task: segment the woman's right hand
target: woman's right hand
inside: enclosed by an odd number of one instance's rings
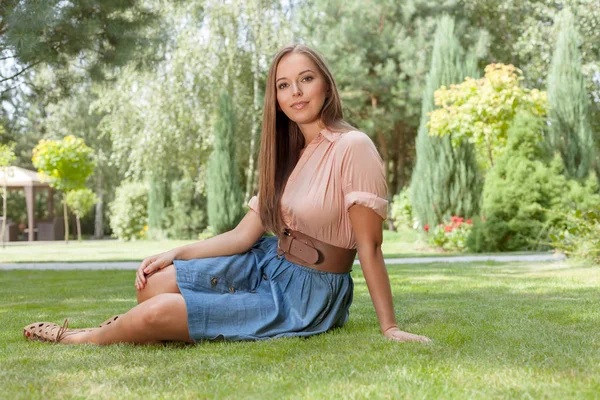
[[[144,259],[138,268],[136,272],[135,286],[137,290],[142,290],[145,286],[147,277],[157,271],[171,265],[176,256],[173,250],[151,256]]]

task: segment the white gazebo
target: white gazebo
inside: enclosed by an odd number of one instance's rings
[[[6,178],[0,170],[0,188],[4,183],[5,177],[8,190],[17,190],[24,189],[25,193],[28,224],[28,241],[34,241],[34,229],[35,225],[34,214],[34,202],[36,190],[43,189],[48,190],[48,209],[51,215],[53,212],[53,206],[52,199],[53,189],[46,183],[42,181],[41,176],[36,172],[18,167],[13,166],[4,168]]]

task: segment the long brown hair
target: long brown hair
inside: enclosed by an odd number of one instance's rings
[[[282,110],[277,108],[276,79],[276,73],[279,62],[286,55],[290,53],[300,53],[308,57],[316,66],[324,77],[328,91],[324,104],[321,110],[320,120],[323,126],[333,131],[345,132],[356,129],[343,120],[343,114],[341,102],[335,82],[331,73],[322,56],[308,46],[300,44],[294,44],[282,48],[274,57],[267,76],[262,128],[261,147],[259,158],[259,208],[262,224],[266,231],[279,234],[285,226],[281,213],[281,200],[286,183],[298,160],[300,151],[305,145],[304,137],[297,124],[286,116]]]

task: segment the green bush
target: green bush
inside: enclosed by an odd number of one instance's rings
[[[596,264],[600,264],[600,211],[596,209],[594,210],[582,211],[578,209],[562,214],[565,222],[563,226],[557,228],[550,235],[552,245],[555,249],[559,250],[568,256],[580,261],[590,262]]]
[[[193,239],[197,238],[199,233],[205,228],[207,219],[203,200],[196,192],[194,182],[189,178],[184,178],[171,183],[171,201],[172,203],[167,212],[168,217],[167,232],[169,238],[178,239]]]
[[[549,247],[549,234],[552,228],[563,223],[558,215],[549,211],[567,210],[575,203],[586,209],[600,206],[600,198],[597,194],[597,185],[592,184],[593,177],[589,178],[584,185],[563,176],[564,166],[560,157],[557,153],[552,160],[548,161],[540,144],[542,124],[542,120],[527,113],[519,113],[509,130],[509,141],[507,149],[487,175],[483,191],[482,213],[486,220],[477,220],[467,242],[468,247],[473,251],[480,252],[542,249]]]
[[[147,211],[148,197],[148,189],[143,183],[135,182],[125,182],[116,191],[115,199],[110,205],[110,225],[113,232],[113,236],[123,240],[133,240],[145,238],[148,228],[148,215]]]
[[[415,228],[415,218],[413,217],[412,206],[410,200],[409,188],[407,186],[398,194],[394,196],[391,206],[391,217],[395,227],[399,228],[402,227]]]

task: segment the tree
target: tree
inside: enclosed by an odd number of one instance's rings
[[[463,52],[454,32],[454,21],[447,15],[440,19],[437,27],[431,64],[422,101],[421,120],[416,145],[416,163],[411,181],[411,201],[415,215],[422,225],[435,226],[445,218],[453,215],[469,217],[477,213],[479,206],[480,179],[478,175],[475,158],[470,144],[464,143],[453,150],[450,137],[435,137],[429,135],[428,121],[430,112],[434,109],[434,92],[441,86],[458,82],[464,78],[464,59]]]
[[[435,104],[439,107],[431,113],[429,124],[429,135],[444,137],[451,137],[453,146],[458,147],[465,141],[474,145],[479,159],[479,164],[483,169],[494,167],[494,161],[503,151],[506,147],[508,139],[508,128],[518,110],[526,110],[537,116],[543,116],[546,111],[546,94],[535,89],[531,90],[520,87],[520,83],[523,78],[520,71],[511,65],[497,64],[490,64],[485,69],[485,76],[478,80],[467,78],[462,84],[454,84],[449,87],[443,86],[435,92]]]
[[[67,193],[65,200],[66,204],[72,209],[76,217],[77,227],[77,233],[78,241],[81,241],[81,233],[80,218],[85,216],[93,205],[97,202],[97,196],[89,189],[85,188],[85,189],[72,190]]]
[[[0,54],[6,59],[10,59],[14,62],[8,73],[4,70],[0,73],[0,83],[11,82],[37,65],[45,64],[58,69],[66,68],[72,60],[78,59],[81,66],[85,68],[91,77],[103,78],[102,69],[107,66],[124,65],[131,60],[134,54],[142,52],[147,59],[153,57],[150,44],[159,40],[160,36],[150,36],[146,28],[157,22],[157,15],[141,1],[136,0],[123,2],[116,1],[100,2],[73,1],[67,2],[58,0],[34,1],[7,0],[0,3]]]
[[[85,145],[82,139],[72,136],[68,136],[61,140],[41,140],[33,150],[33,164],[38,170],[44,179],[48,181],[50,186],[63,192],[63,209],[65,229],[65,242],[68,243],[68,221],[66,196],[69,191],[83,188],[87,179],[94,169],[94,164],[91,157],[92,149]]]
[[[582,68],[581,55],[579,49],[579,36],[574,26],[574,16],[568,8],[561,12],[558,27],[559,32],[548,78],[548,92],[550,125],[547,138],[551,148],[559,152],[564,162],[567,175],[577,179],[584,179],[590,171],[594,157],[594,140],[589,120],[588,107],[588,100]]]
[[[207,173],[208,213],[209,224],[217,234],[230,230],[241,220],[243,211],[242,206],[243,194],[240,187],[236,160],[234,156],[235,152],[235,124],[232,104],[230,96],[225,90],[221,95],[215,118],[215,140],[213,146],[213,151],[209,160]]]
[[[10,172],[10,165],[16,159],[14,152],[14,146],[10,145],[4,145],[0,144],[0,172],[2,175],[2,187],[3,213],[2,226],[0,232],[0,239],[4,248],[5,244],[5,236],[7,220],[7,179]],[[0,124],[0,134],[3,130],[3,128]]]

